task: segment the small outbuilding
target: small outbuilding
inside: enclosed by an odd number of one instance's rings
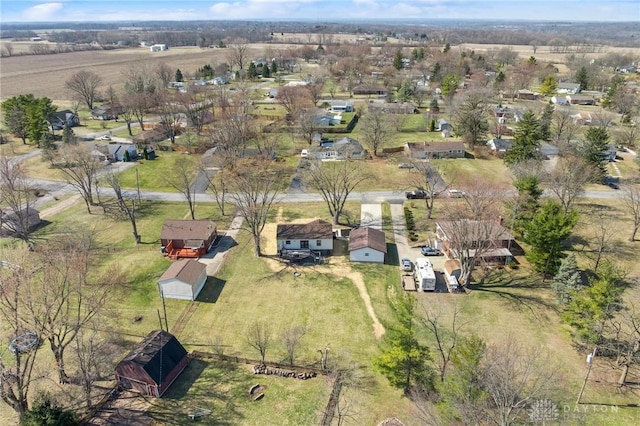
[[[186,367],[188,363],[188,355],[186,350],[174,336],[162,330],[155,330],[148,335],[116,366],[115,373],[116,381],[121,388],[137,391],[148,396],[161,397]]]
[[[384,263],[387,250],[385,235],[383,231],[369,227],[361,227],[350,231],[349,242],[350,262],[358,262]]]
[[[206,265],[193,259],[180,259],[171,265],[163,274],[158,281],[159,290],[162,296],[166,298],[189,300],[195,300],[207,281]]]

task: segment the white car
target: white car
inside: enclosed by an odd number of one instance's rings
[[[110,141],[111,139],[112,138],[108,135],[103,135],[96,139],[99,140]]]
[[[410,259],[404,258],[401,261],[401,267],[403,271],[412,271],[413,267],[413,264]]]

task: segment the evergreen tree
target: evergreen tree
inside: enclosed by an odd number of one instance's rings
[[[571,295],[575,293],[580,288],[582,283],[580,270],[579,270],[575,254],[571,253],[561,263],[557,273],[554,277],[551,286],[556,295],[558,303],[561,305],[567,305],[571,299]]]
[[[63,142],[67,144],[76,142],[75,141],[75,139],[73,129],[67,124],[64,125],[62,137]]]
[[[549,96],[556,93],[558,85],[558,83],[557,79],[553,76],[547,76],[541,84],[540,89],[539,89],[542,94],[546,96]]]
[[[178,82],[183,82],[184,80],[184,78],[182,73],[180,69],[177,69],[175,75],[175,81]]]
[[[400,50],[398,50],[395,55],[393,61],[393,67],[397,70],[401,70],[403,67],[403,58],[402,51]]]
[[[545,276],[551,276],[555,275],[564,256],[563,243],[570,235],[578,219],[578,213],[571,211],[565,214],[561,204],[554,200],[548,199],[525,227],[523,239],[530,247],[526,257],[536,271],[541,273]]]
[[[398,316],[398,327],[389,329],[384,338],[384,347],[381,352],[373,361],[374,367],[387,378],[392,386],[403,389],[407,394],[413,389],[428,391],[433,389],[434,372],[428,363],[431,359],[428,347],[420,344],[416,337],[418,321],[415,311],[415,299],[410,296],[403,296],[399,301],[396,312]]]
[[[432,112],[436,113],[439,112],[439,108],[438,101],[436,98],[433,98],[430,102],[429,107],[431,111]]]
[[[457,133],[461,135],[464,142],[471,147],[475,145],[484,145],[486,142],[486,134],[489,129],[489,124],[487,118],[487,108],[484,97],[473,95],[468,97],[460,107],[456,110],[457,128]]]
[[[432,119],[430,125],[430,132],[435,132],[436,128],[436,123],[435,119]]]
[[[469,413],[465,411],[482,406],[487,397],[487,393],[484,389],[481,365],[486,351],[486,343],[475,334],[464,338],[456,345],[451,354],[451,368],[444,381],[436,387],[442,398],[445,411],[459,421],[465,421]]]
[[[515,213],[514,217],[513,230],[520,238],[525,231],[527,225],[538,211],[540,204],[540,198],[543,193],[538,177],[534,175],[528,175],[517,178],[514,185],[518,191],[518,196],[514,206],[512,206]]]
[[[441,80],[442,76],[442,68],[439,62],[436,62],[432,71],[431,76],[431,81],[436,82]]]
[[[443,53],[445,53],[449,52],[451,47],[449,43],[446,43],[443,49]]]
[[[581,147],[580,152],[581,156],[589,163],[593,165],[597,169],[596,177],[599,181],[603,180],[607,173],[607,156],[606,152],[609,144],[609,134],[605,127],[590,127],[585,134],[585,139]]]
[[[271,64],[271,68],[270,73],[275,76],[278,70],[278,68],[277,63],[275,59],[273,59]]]
[[[551,139],[552,127],[552,122],[554,110],[554,106],[550,103],[547,103],[545,107],[539,120],[540,128],[540,139],[543,140],[548,141]]]
[[[80,424],[77,415],[72,411],[63,409],[47,392],[39,396],[32,409],[26,412],[20,420],[20,425],[25,426],[74,426]]]
[[[609,263],[605,263],[601,275],[586,288],[571,293],[571,299],[562,315],[563,320],[574,328],[574,338],[582,343],[597,344],[601,338],[601,328],[604,321],[612,317],[620,302],[623,289],[621,272]]]
[[[517,124],[514,139],[514,145],[505,155],[504,160],[507,165],[513,165],[534,158],[538,155],[539,141],[541,136],[540,123],[538,119],[532,111],[528,110]]]
[[[444,78],[441,85],[442,94],[444,98],[452,99],[460,83],[460,77],[456,74],[448,73]]]
[[[588,71],[585,66],[582,66],[577,72],[575,76],[576,83],[577,82],[580,86],[580,90],[587,90],[587,89],[589,85],[589,75]]]
[[[264,65],[262,68],[262,77],[265,78],[269,78],[270,76],[270,69],[268,65]]]
[[[256,78],[258,74],[255,63],[251,62],[248,67],[247,72],[247,77],[250,79],[254,79]]]

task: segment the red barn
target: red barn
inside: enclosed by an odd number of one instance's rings
[[[186,367],[188,363],[187,351],[173,335],[162,330],[156,330],[151,333],[128,354],[116,367],[115,375],[118,385],[126,389],[138,391],[147,396],[161,397]]]

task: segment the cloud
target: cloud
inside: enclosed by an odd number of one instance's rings
[[[23,17],[28,21],[42,21],[53,20],[60,17],[59,16],[63,8],[63,3],[59,2],[53,2],[49,3],[44,3],[31,7],[27,9],[23,12]]]
[[[301,3],[314,3],[305,1],[305,2],[290,0],[273,0],[269,1],[263,0],[249,0],[251,1],[233,2],[220,2],[213,5],[208,9],[214,19],[274,19],[299,18],[305,14],[298,14]]]

